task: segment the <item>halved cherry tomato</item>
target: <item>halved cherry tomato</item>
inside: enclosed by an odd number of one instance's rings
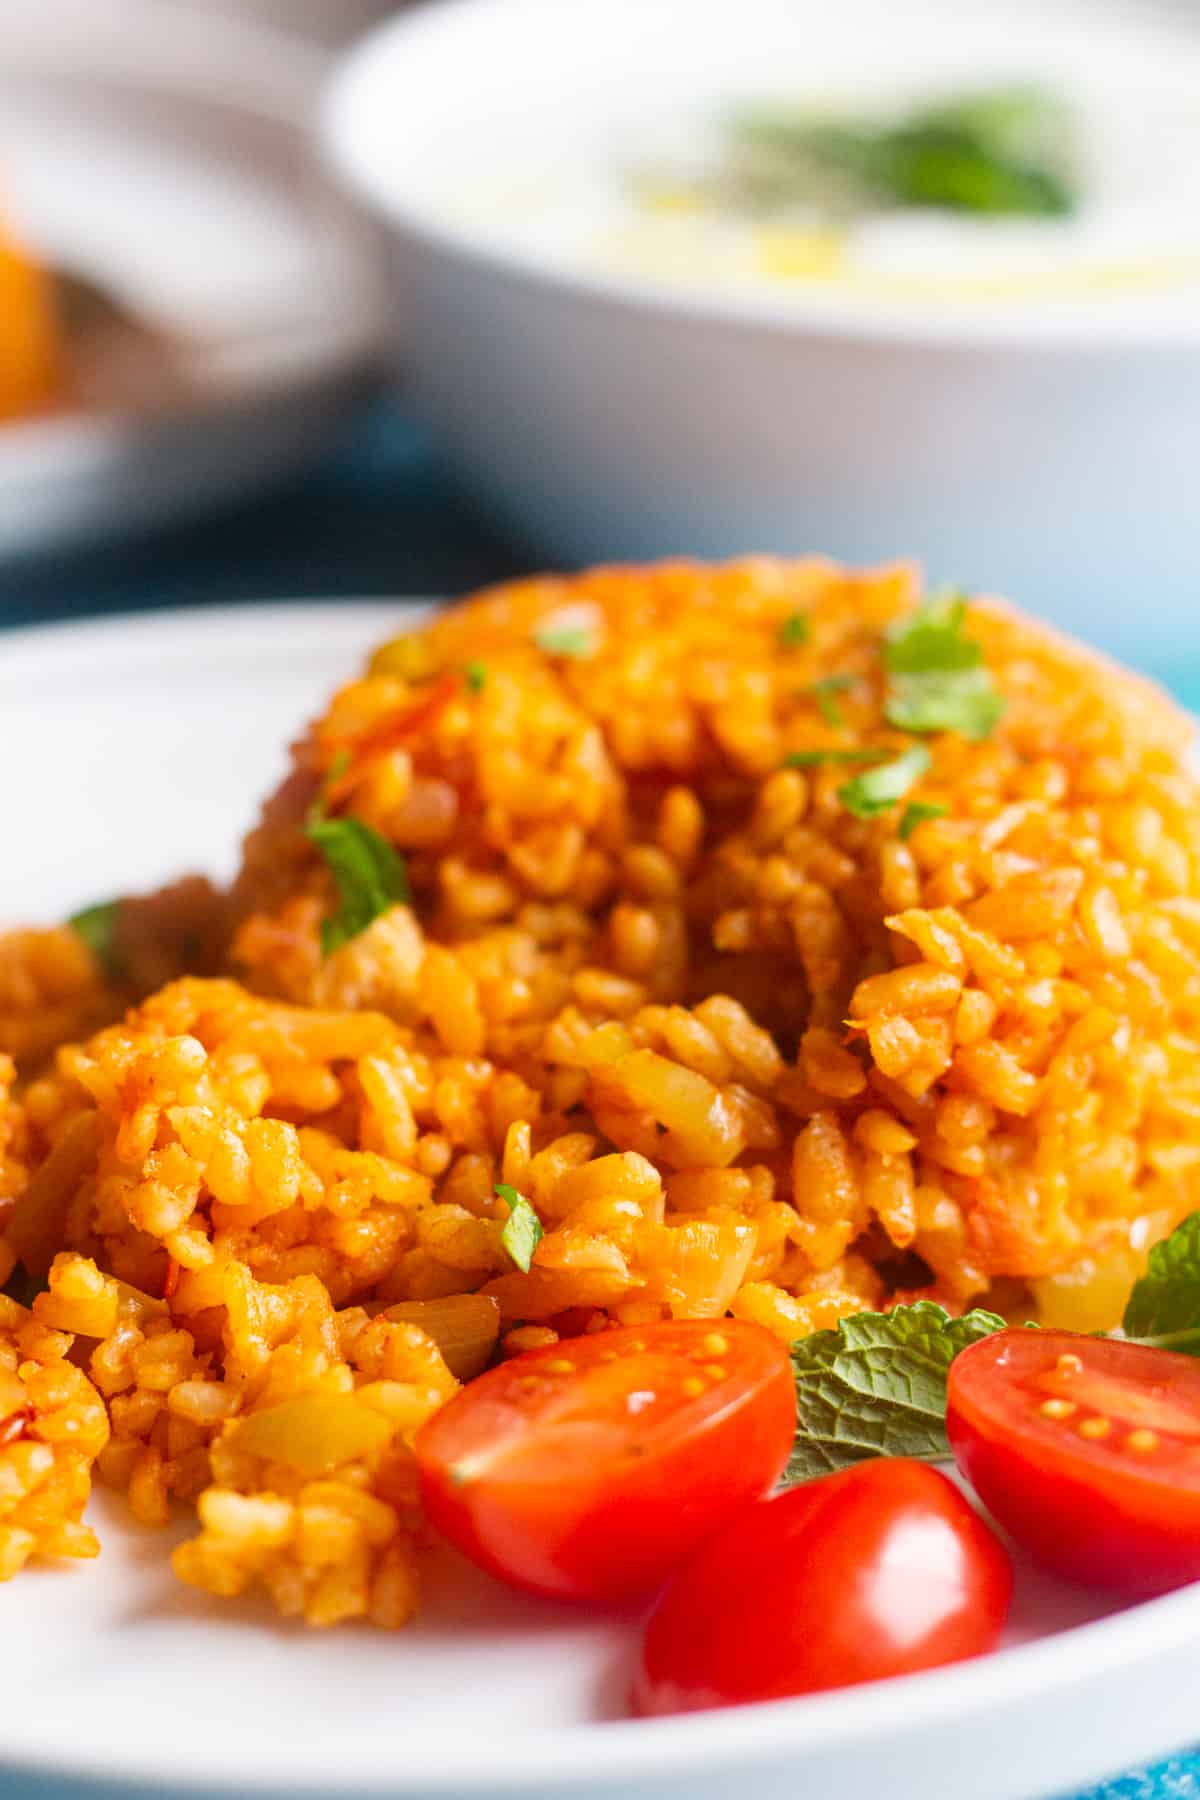
[[[676,1572],[648,1621],[633,1696],[634,1709],[645,1714],[698,1710],[836,1688],[925,1669],[984,1653],[995,1646],[1008,1611],[1012,1587],[1011,1564],[998,1539],[948,1478],[925,1464],[898,1459],[869,1461],[797,1488],[738,1515]]]
[[[1141,1596],[1161,1592],[1200,1578],[1200,1362],[1190,1357],[1128,1343],[1057,1332],[1012,1329],[982,1340],[954,1359],[949,1372],[947,1428],[957,1462],[997,1521],[1044,1566],[1068,1579]]]
[[[796,1428],[794,1387],[786,1346],[758,1326],[726,1320],[673,1322],[604,1332],[524,1354],[471,1382],[424,1426],[414,1439],[426,1510],[433,1523],[475,1562],[514,1586],[564,1599],[608,1601],[644,1595],[728,1516],[770,1490],[785,1464]]]

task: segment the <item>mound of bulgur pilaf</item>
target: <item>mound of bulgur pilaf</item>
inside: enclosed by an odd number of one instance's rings
[[[89,1495],[91,1466],[109,1438],[109,1421],[102,1399],[82,1371],[67,1359],[73,1337],[51,1327],[12,1300],[0,1294],[0,1579],[10,1579],[34,1554],[88,1559],[99,1552],[98,1540],[81,1518]]]
[[[732,1312],[792,1339],[865,1307],[926,1295],[957,1311],[974,1301],[1083,1330],[1112,1325],[1147,1249],[1200,1199],[1200,794],[1185,761],[1192,726],[1157,690],[994,604],[972,603],[963,622],[1006,709],[979,736],[919,733],[931,761],[903,798],[925,809],[900,828],[903,806],[860,818],[844,801],[848,757],[906,752],[919,738],[888,723],[885,635],[920,598],[908,569],[854,576],[825,564],[756,561],[714,569],[682,564],[522,582],[490,592],[387,644],[297,746],[293,774],[266,807],[232,896],[231,980],[179,980],[56,1061],[0,1111],[0,1177],[12,1199],[0,1259],[50,1279],[33,1315],[87,1367],[112,1420],[97,1472],[126,1488],[139,1519],[165,1519],[171,1495],[198,1502],[202,1532],[175,1557],[182,1578],[223,1595],[260,1582],[284,1612],[400,1624],[414,1606],[420,1529],[407,1438],[469,1370],[448,1317],[466,1299],[475,1360],[619,1323]],[[362,822],[404,856],[413,893],[326,955],[320,937],[339,897],[310,829],[313,810]],[[511,1266],[498,1181],[528,1197],[545,1227],[528,1273]]]

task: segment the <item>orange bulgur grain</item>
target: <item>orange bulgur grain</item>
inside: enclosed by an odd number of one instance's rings
[[[994,603],[972,603],[967,620],[1007,711],[985,740],[936,734],[918,796],[945,809],[899,839],[896,813],[858,819],[840,798],[844,767],[784,765],[789,752],[904,745],[885,717],[881,636],[918,598],[914,575],[759,559],[712,569],[683,563],[520,582],[483,594],[384,646],[296,747],[293,772],[263,811],[229,902],[210,901],[209,968],[232,922],[227,978],[174,980],[123,1017],[69,937],[0,945],[0,1048],[69,1043],[17,1093],[0,1059],[0,1265],[50,1269],[36,1328],[56,1359],[73,1333],[112,1428],[91,1454],[147,1522],[165,1517],[173,1497],[198,1503],[201,1532],[175,1554],[181,1577],[218,1595],[261,1585],[282,1611],[322,1625],[353,1616],[400,1625],[416,1604],[420,1519],[408,1438],[481,1359],[615,1324],[732,1313],[792,1339],[860,1309],[925,1294],[956,1310],[983,1299],[1089,1331],[1113,1323],[1148,1248],[1200,1198],[1200,793],[1187,761],[1191,725],[1159,692]],[[413,894],[326,958],[319,943],[332,882],[302,826],[329,772],[324,805],[368,823],[406,857]],[[525,1272],[506,1255],[498,1180],[527,1196],[545,1231]],[[588,656],[547,656],[538,629],[587,618]],[[845,676],[835,725],[812,702],[814,680]],[[780,626],[799,611],[811,627],[803,644],[780,645]],[[153,985],[146,956],[124,1002]]]

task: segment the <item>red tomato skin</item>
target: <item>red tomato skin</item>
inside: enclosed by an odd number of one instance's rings
[[[886,1678],[977,1656],[995,1647],[1012,1601],[1010,1558],[994,1534],[949,1479],[925,1463],[881,1458],[806,1484],[739,1514],[675,1573],[648,1621],[631,1701],[642,1715],[676,1713],[794,1696]]]
[[[1043,1568],[1068,1581],[1142,1598],[1166,1592],[1200,1578],[1200,1487],[1153,1478],[1153,1469],[1134,1464],[1123,1470],[1087,1450],[1084,1440],[1064,1434],[1062,1447],[1032,1437],[1022,1441],[998,1410],[988,1387],[1005,1376],[1006,1363],[1036,1340],[1047,1362],[1066,1352],[1078,1354],[1086,1363],[1122,1369],[1128,1358],[1136,1380],[1165,1363],[1179,1365],[1179,1376],[1194,1385],[1200,1407],[1200,1371],[1194,1359],[1133,1345],[1072,1334],[1009,1331],[981,1341],[954,1359],[948,1379],[947,1431],[956,1462],[992,1516]]]
[[[796,1409],[794,1384],[787,1347],[761,1327],[729,1320],[677,1322],[662,1328],[700,1340],[717,1330],[734,1347],[753,1346],[754,1380],[700,1430],[622,1464],[615,1472],[601,1460],[584,1474],[571,1470],[537,1482],[492,1476],[455,1484],[453,1442],[464,1409],[489,1404],[515,1381],[562,1357],[585,1361],[601,1355],[624,1357],[634,1342],[654,1344],[659,1327],[621,1329],[527,1353],[484,1374],[459,1393],[422,1428],[414,1441],[426,1517],[470,1560],[509,1585],[537,1595],[574,1602],[618,1604],[654,1593],[671,1570],[728,1517],[771,1490],[785,1465],[794,1439]]]

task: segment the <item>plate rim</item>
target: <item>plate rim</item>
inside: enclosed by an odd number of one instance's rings
[[[694,1775],[699,1765],[744,1777],[794,1756],[833,1755],[867,1739],[904,1740],[952,1721],[961,1726],[1057,1696],[1109,1675],[1160,1670],[1178,1680],[1177,1654],[1200,1641],[1200,1583],[966,1663],[855,1689],[674,1718],[578,1723],[525,1733],[500,1746],[487,1766],[455,1744],[437,1767],[380,1768],[379,1742],[352,1739],[339,1750],[339,1767],[281,1765],[265,1733],[248,1759],[244,1742],[231,1754],[215,1735],[202,1742],[203,1766],[181,1769],[162,1746],[145,1748],[119,1713],[106,1715],[98,1741],[63,1743],[61,1706],[39,1708],[35,1689],[0,1722],[0,1774],[50,1776],[196,1794],[232,1782],[244,1793],[340,1793],[448,1796],[541,1793],[583,1794],[616,1781],[657,1783]],[[61,620],[0,630],[0,687],[65,654],[100,675],[104,657],[128,656],[130,634],[145,641],[134,652],[149,661],[202,641],[251,658],[266,640],[285,651],[287,634],[362,642],[371,626],[390,616],[398,633],[418,625],[438,603],[424,595],[194,606],[120,613],[83,621]],[[380,1654],[387,1654],[389,1640],[380,1633]]]
[[[427,614],[444,602],[438,595],[398,595],[299,596],[285,600],[257,599],[129,608],[81,618],[62,617],[7,626],[0,613],[0,686],[9,675],[9,650],[35,657],[48,648],[54,653],[63,639],[68,649],[84,655],[113,649],[131,629],[170,640],[182,631],[198,630],[202,636],[216,636],[229,644],[258,637],[263,624],[274,630],[311,622],[351,639],[376,616],[397,608],[405,615]],[[147,644],[145,655],[152,655],[155,647]]]

